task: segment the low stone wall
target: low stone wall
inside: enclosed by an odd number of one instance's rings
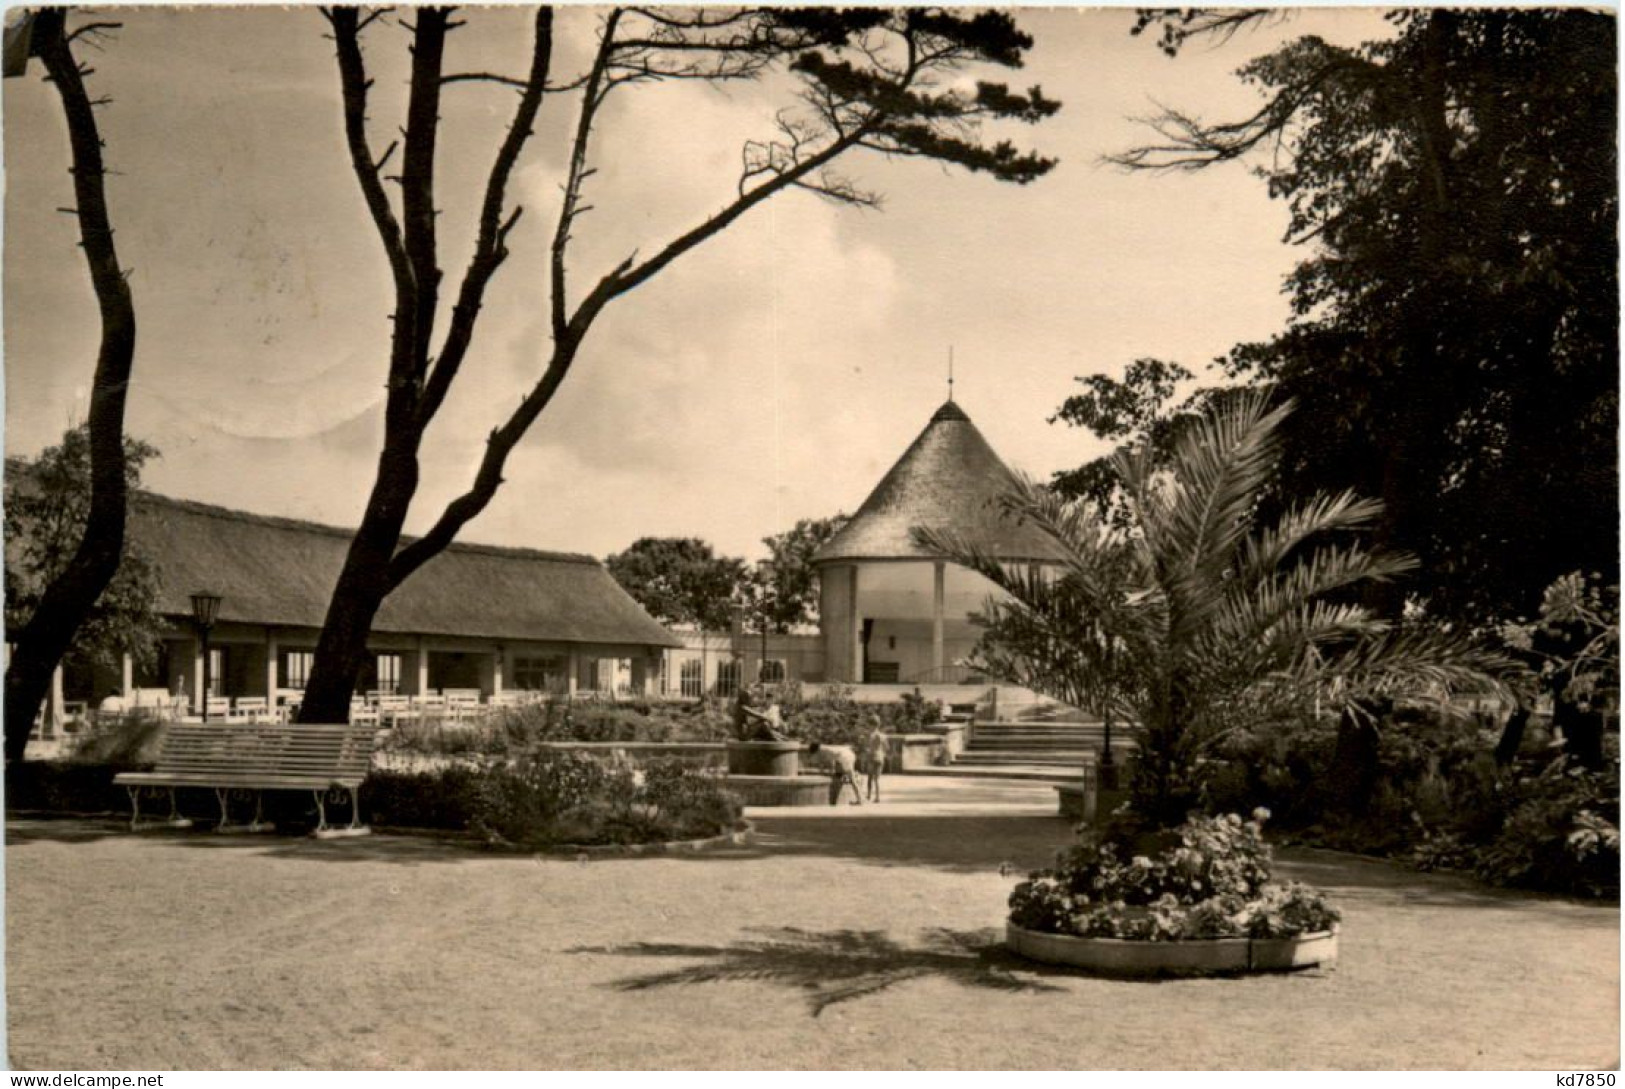
[[[1076,822],[1093,824],[1103,822],[1127,797],[1127,789],[1099,790],[1092,776],[1089,780],[1056,785],[1060,815]]]
[[[917,733],[913,734],[888,734],[888,755],[886,771],[904,773],[922,768],[934,767],[946,763],[944,740],[936,733]]]
[[[941,740],[946,761],[965,750],[968,735],[966,723],[937,723],[921,727],[919,732],[935,735]]]
[[[829,805],[830,780],[828,776],[816,774],[803,774],[796,776],[761,776],[728,774],[722,782],[724,789],[737,795],[745,806],[771,806],[775,807]]]

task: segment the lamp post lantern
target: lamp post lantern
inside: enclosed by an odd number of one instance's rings
[[[212,684],[209,634],[216,621],[221,600],[220,595],[205,591],[191,593],[191,600],[194,622],[199,630],[202,654],[202,682],[201,709],[203,721],[208,721],[208,701]]]

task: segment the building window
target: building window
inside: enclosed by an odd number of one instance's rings
[[[312,651],[283,651],[281,657],[279,687],[300,690],[305,688],[313,665],[314,655]]]
[[[761,661],[759,669],[758,682],[767,684],[782,683],[786,678],[786,668],[784,660],[769,659]]]
[[[680,694],[685,697],[696,698],[702,696],[704,687],[703,666],[702,660],[690,658],[682,661],[680,668]]]
[[[397,694],[400,689],[402,657],[398,654],[379,654],[375,656],[376,682],[376,690],[382,694],[391,695]]]
[[[210,650],[209,673],[209,690],[206,695],[212,697],[217,696],[223,692],[227,658],[225,648],[213,646]]]
[[[513,673],[509,687],[525,691],[554,692],[565,689],[566,661],[560,656],[542,657],[516,657],[513,661]]]
[[[742,673],[742,664],[737,658],[718,662],[717,680],[715,687],[715,694],[719,696],[730,697],[738,692]]]

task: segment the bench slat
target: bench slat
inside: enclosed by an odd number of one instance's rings
[[[155,768],[151,772],[123,773],[115,777],[115,783],[131,786],[217,786],[225,788],[324,789],[334,785],[349,788],[360,785],[370,768],[375,729],[367,724],[212,723],[171,725],[163,741]]]

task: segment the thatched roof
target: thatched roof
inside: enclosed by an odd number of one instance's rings
[[[1063,559],[1059,546],[1035,528],[1002,516],[996,501],[1015,483],[1015,477],[960,407],[950,400],[939,408],[919,436],[875,488],[849,522],[813,557],[816,564],[857,560],[932,558],[934,554],[914,543],[910,531],[916,526],[956,530],[995,554],[1011,560],[1041,561]]]
[[[596,559],[585,555],[455,543],[425,565],[385,600],[372,627],[375,632],[582,643],[677,646],[681,643],[643,610]],[[162,583],[159,612],[179,617],[191,616],[190,594],[203,588],[221,595],[220,620],[319,628],[354,531],[142,493],[132,498],[129,532],[144,554],[157,563]]]

